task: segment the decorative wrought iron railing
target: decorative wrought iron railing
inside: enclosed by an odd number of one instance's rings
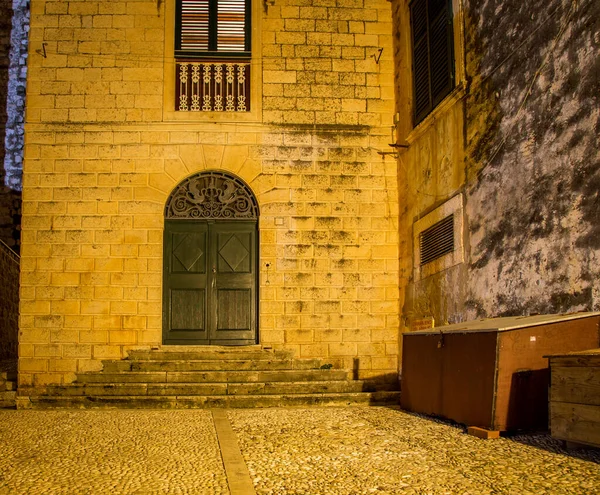
[[[231,61],[225,62],[203,61],[177,61],[176,66],[176,98],[175,107],[177,111],[206,112],[250,112],[250,61]]]

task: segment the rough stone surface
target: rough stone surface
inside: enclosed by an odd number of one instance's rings
[[[229,411],[229,416],[258,494],[427,494],[556,494],[597,493],[600,485],[600,451],[593,449],[571,453],[564,450],[559,442],[545,435],[527,435],[484,441],[468,435],[462,428],[389,408],[363,408],[359,409],[332,409]]]
[[[11,21],[9,42],[10,50],[7,54],[3,46],[0,52],[0,60],[8,59],[7,80],[2,82],[2,86],[7,88],[5,119],[1,122],[5,123],[4,148],[4,184],[13,190],[20,191],[22,187],[24,134],[25,102],[28,49],[29,17],[29,0],[12,0],[12,11],[6,9],[2,14],[9,14],[7,23],[5,17],[2,23],[2,40],[6,39],[5,30]],[[3,67],[1,71],[7,71]]]
[[[17,359],[18,333],[19,278],[19,259],[13,252],[4,245],[0,243],[0,361]]]
[[[28,0],[3,1],[0,7],[0,94],[2,98],[0,105],[0,239],[18,253],[20,242],[21,196],[22,182],[24,135],[24,112],[27,54],[28,42],[27,36],[29,19]]]
[[[110,411],[64,412],[0,411],[0,492],[26,494],[98,494],[102,493],[141,494],[229,494],[227,483],[210,411],[178,412],[154,411]]]
[[[470,187],[467,213],[471,238],[471,276],[467,303],[468,317],[600,310],[600,300],[598,260],[600,256],[599,198],[600,180],[600,95],[600,4],[593,0],[577,2],[558,0],[533,2],[474,0],[468,2],[467,31],[467,70],[473,78],[473,91],[467,102],[468,152],[467,170]]]
[[[599,118],[600,4],[593,0],[575,2],[564,0],[521,2],[514,0],[469,0],[453,3],[456,88],[418,127],[412,124],[412,81],[409,1],[393,1],[397,79],[398,137],[410,143],[399,159],[401,307],[406,320],[432,316],[439,325],[487,317],[600,310],[598,259],[600,255],[599,204],[600,165]],[[418,220],[459,193],[464,195],[464,227],[458,236],[463,242],[464,263],[448,265],[426,277],[416,275],[414,225]]]

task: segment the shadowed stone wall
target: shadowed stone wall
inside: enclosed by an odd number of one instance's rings
[[[4,1],[0,6],[0,95],[1,99],[0,110],[0,239],[17,252],[19,252],[20,236],[22,175],[24,132],[25,93],[29,21],[29,1],[25,0]]]
[[[0,242],[0,360],[13,359],[17,359],[18,326],[19,286],[19,258],[6,246]]]

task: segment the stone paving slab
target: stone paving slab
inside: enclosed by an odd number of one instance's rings
[[[600,494],[600,450],[594,449],[571,452],[564,451],[561,443],[546,435],[525,435],[493,440],[483,440],[467,435],[465,429],[394,409],[373,408],[229,410],[228,414],[258,494],[352,495],[365,494],[515,494]]]
[[[57,494],[79,495],[160,494],[229,494],[227,483],[211,413],[205,410],[181,411],[118,410],[114,411],[0,411],[0,494],[36,495]]]

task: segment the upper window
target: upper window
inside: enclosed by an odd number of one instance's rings
[[[177,0],[176,21],[175,57],[232,57],[249,56],[251,50],[250,29],[251,15],[250,0]]]
[[[414,95],[414,117],[415,125],[422,121],[451,91],[454,86],[454,62],[452,12],[451,0],[413,0],[410,4],[410,11],[412,38],[413,81]]]

